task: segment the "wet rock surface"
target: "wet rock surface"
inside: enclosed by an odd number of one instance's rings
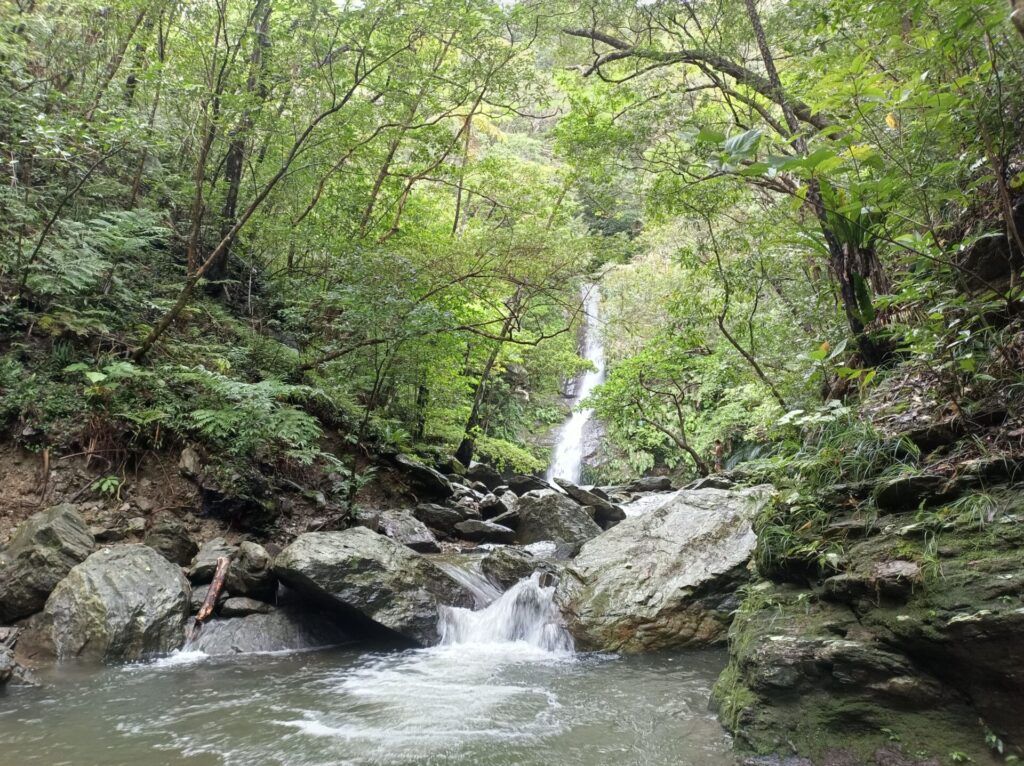
[[[170,652],[183,644],[185,623],[189,611],[190,587],[180,569],[151,548],[144,545],[116,545],[98,551],[73,569],[57,586],[47,601],[43,617],[37,629],[46,633],[56,656],[61,659],[81,657],[106,662],[128,662]]]
[[[950,753],[961,753],[965,763],[988,764],[999,762],[984,741],[986,737],[1010,754],[1024,741],[1024,726],[1017,711],[1024,709],[1024,650],[1018,637],[1024,632],[1024,536],[1020,523],[1024,506],[1015,492],[1005,492],[999,509],[981,521],[962,518],[949,524],[949,509],[882,516],[845,538],[844,552],[836,559],[841,570],[809,588],[763,581],[752,591],[730,630],[730,661],[713,694],[721,718],[743,747],[762,752],[798,752],[815,764],[950,764]],[[884,743],[898,737],[898,746]]]

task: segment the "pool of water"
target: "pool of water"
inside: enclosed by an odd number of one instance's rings
[[[455,643],[427,649],[378,653],[352,648],[283,655],[255,655],[214,658],[192,652],[146,664],[102,668],[65,664],[41,672],[39,688],[12,688],[0,694],[0,762],[13,765],[115,766],[145,764],[160,766],[329,766],[383,764],[494,766],[597,766],[601,764],[696,766],[730,766],[729,740],[706,706],[710,688],[725,662],[724,652],[709,651],[626,658],[546,650],[525,641]]]

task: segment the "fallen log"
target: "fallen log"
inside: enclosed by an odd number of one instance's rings
[[[211,617],[216,606],[217,601],[223,588],[231,561],[229,557],[222,556],[217,558],[214,576],[205,599],[190,629],[186,640],[191,641],[198,635],[203,623]]]

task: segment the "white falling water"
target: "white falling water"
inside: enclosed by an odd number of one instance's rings
[[[600,317],[600,294],[597,286],[589,285],[583,288],[585,320],[584,325],[584,356],[594,365],[594,369],[587,372],[576,381],[572,399],[574,410],[571,416],[561,428],[553,452],[552,461],[546,475],[547,479],[561,478],[576,482],[580,481],[584,456],[585,430],[593,415],[593,409],[577,409],[578,405],[605,379],[605,366],[604,349],[599,325]]]
[[[478,611],[456,607],[442,607],[439,626],[442,646],[471,644],[482,645],[506,644],[510,642],[521,642],[550,653],[564,654],[573,652],[573,640],[563,625],[561,615],[554,601],[554,587],[545,587],[540,584],[540,573],[535,573],[532,577],[522,580],[485,608]]]

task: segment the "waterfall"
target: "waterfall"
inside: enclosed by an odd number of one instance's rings
[[[596,285],[587,285],[582,288],[584,307],[583,349],[585,358],[594,365],[593,369],[574,381],[572,400],[574,411],[559,431],[552,457],[552,461],[546,475],[548,479],[560,478],[578,482],[581,476],[585,449],[585,430],[593,415],[593,409],[578,409],[578,405],[605,379],[604,350],[599,326],[600,316],[600,294]]]
[[[441,645],[472,644],[498,644],[512,642],[521,642],[551,653],[571,653],[574,649],[572,639],[563,625],[560,612],[554,602],[554,587],[545,587],[540,584],[540,573],[534,573],[530,578],[522,580],[485,608],[478,611],[457,607],[443,607],[440,616]]]

